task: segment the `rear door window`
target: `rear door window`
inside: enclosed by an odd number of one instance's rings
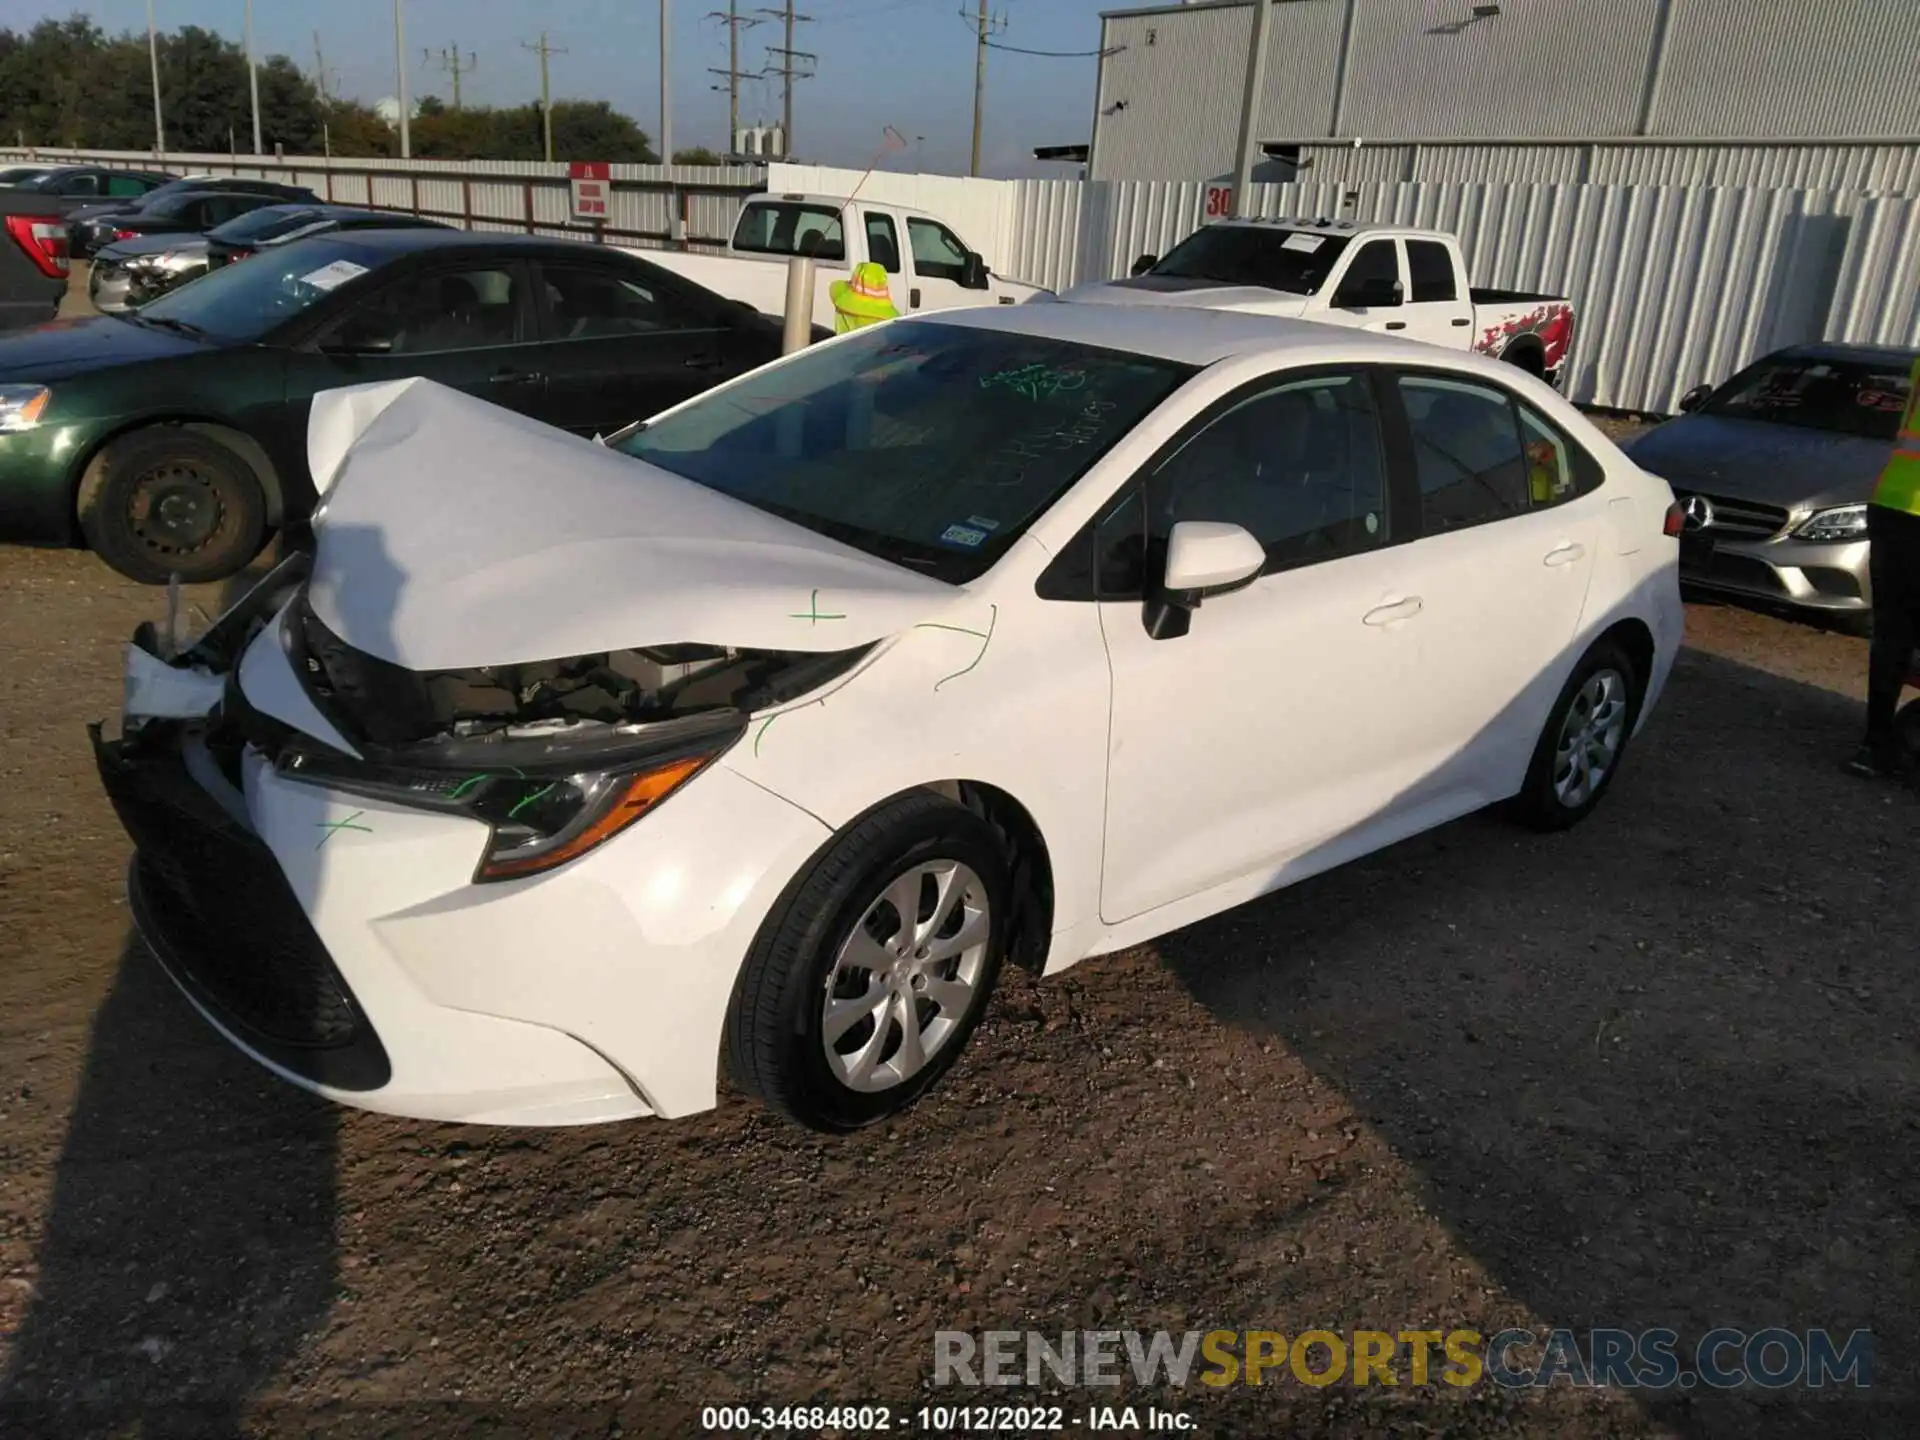
[[[803,255],[826,261],[843,261],[846,257],[844,236],[839,211],[829,207],[798,202],[770,202],[749,205],[743,212],[734,233],[733,248],[737,251],[790,256]]]
[[[1503,391],[1468,381],[1408,374],[1397,381],[1411,432],[1424,533],[1431,534],[1474,526],[1525,512],[1531,508],[1527,463],[1516,409]]]
[[[717,328],[717,317],[663,287],[598,266],[565,266],[541,264],[553,338],[565,340],[627,336]]]
[[[1407,240],[1406,245],[1411,297],[1414,303],[1437,302],[1451,302],[1457,299],[1456,276],[1451,254],[1445,245],[1430,240]]]

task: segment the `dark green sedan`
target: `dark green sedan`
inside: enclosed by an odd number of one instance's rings
[[[305,456],[308,402],[321,389],[414,376],[428,377],[583,435],[610,432],[779,355],[781,336],[775,322],[625,252],[589,244],[493,234],[413,229],[357,232],[307,239],[230,265],[125,315],[53,322],[0,335],[0,541],[90,548],[115,570],[142,582],[219,580],[245,567],[276,529],[300,525],[315,498]]]

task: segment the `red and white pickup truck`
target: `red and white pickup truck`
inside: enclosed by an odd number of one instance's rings
[[[1332,221],[1240,220],[1207,224],[1163,257],[1141,256],[1129,279],[1078,286],[1060,295],[1063,302],[1197,307],[1297,318],[1397,334],[1458,350],[1470,349],[1509,361],[1557,385],[1565,369],[1574,333],[1574,308],[1567,298],[1554,295],[1469,287],[1457,239],[1446,232]]]

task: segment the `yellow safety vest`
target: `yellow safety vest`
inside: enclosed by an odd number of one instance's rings
[[[1916,360],[1912,375],[1909,401],[1902,420],[1894,451],[1879,479],[1870,501],[1875,505],[1920,516],[1920,360]]]

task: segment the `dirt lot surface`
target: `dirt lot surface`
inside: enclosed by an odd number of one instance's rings
[[[1544,840],[1477,817],[1133,952],[1094,960],[1052,982],[1011,975],[945,1089],[895,1126],[837,1141],[794,1131],[735,1097],[693,1121],[512,1133],[404,1122],[331,1108],[270,1077],[209,1032],[130,936],[121,882],[129,849],[93,778],[84,725],[116,711],[121,642],[161,601],[76,553],[0,552],[0,1435],[692,1435],[713,1403],[889,1403],[900,1431],[922,1403],[1045,1398],[930,1388],[935,1330],[1440,1329],[1672,1327],[1687,1348],[1713,1326],[1874,1331],[1873,1389],[1764,1397],[1446,1388],[1269,1385],[1121,1394],[1189,1416],[1201,1435],[1847,1436],[1920,1434],[1913,1354],[1920,1337],[1920,1085],[1913,862],[1920,798],[1836,774],[1856,735],[1865,645],[1793,623],[1699,605],[1670,693],[1606,807],[1577,832]],[[1072,1429],[1106,1392],[1054,1389]]]

